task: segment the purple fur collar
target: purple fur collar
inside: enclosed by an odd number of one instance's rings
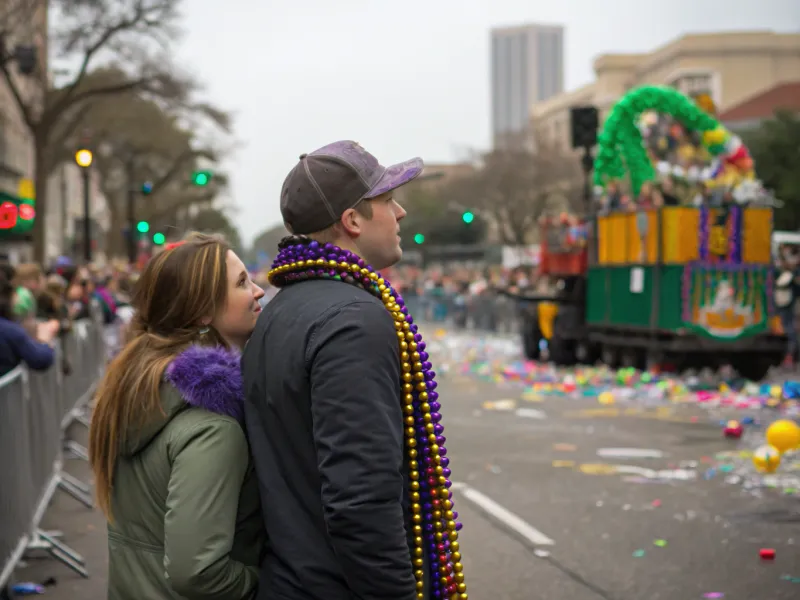
[[[178,390],[189,405],[202,408],[215,413],[230,416],[243,424],[243,381],[240,368],[240,353],[218,347],[191,346],[175,358],[166,371],[166,380]]]

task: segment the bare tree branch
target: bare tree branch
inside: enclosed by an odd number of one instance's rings
[[[0,55],[0,70],[19,110],[23,117],[25,123],[29,128],[33,128],[36,124],[31,114],[31,110],[23,98],[17,85],[4,59]]]
[[[457,180],[447,186],[444,192],[449,200],[463,209],[478,212],[496,224],[498,234],[502,242],[511,245],[523,245],[528,243],[530,234],[536,229],[538,220],[555,198],[564,204],[564,191],[567,185],[574,181],[579,165],[573,158],[553,148],[540,148],[536,153],[520,145],[495,150],[478,156],[475,161],[480,166],[473,175]]]

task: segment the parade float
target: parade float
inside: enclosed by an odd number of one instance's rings
[[[533,298],[522,339],[529,358],[539,358],[542,337],[546,339],[551,360],[564,364],[601,360],[610,366],[633,366],[642,368],[655,363],[694,368],[731,364],[745,377],[756,380],[784,358],[786,344],[773,315],[771,254],[772,210],[768,196],[757,179],[752,158],[741,139],[723,127],[707,108],[670,87],[645,86],[630,91],[613,106],[599,135],[594,167],[594,184],[600,192],[612,181],[625,186],[631,198],[637,198],[645,184],[653,185],[667,174],[673,179],[687,178],[716,194],[718,201],[700,205],[662,206],[640,209],[632,203],[620,210],[590,217],[584,223],[569,217],[542,222],[542,274],[558,280],[554,298]],[[669,115],[692,135],[709,160],[692,174],[653,156],[643,140],[642,114],[653,112]]]

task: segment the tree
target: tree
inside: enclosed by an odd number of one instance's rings
[[[259,255],[265,255],[269,257],[273,257],[277,254],[278,248],[278,244],[282,238],[289,235],[288,231],[282,223],[280,223],[261,232],[254,240],[248,255],[248,260],[252,262],[259,260]]]
[[[223,235],[230,244],[234,251],[244,260],[242,253],[243,248],[240,233],[238,229],[231,221],[227,215],[223,210],[212,208],[200,210],[189,222],[189,229],[209,233],[215,233]]]
[[[519,145],[500,148],[479,156],[476,161],[479,167],[474,174],[452,182],[445,191],[450,203],[463,208],[494,222],[501,242],[510,245],[527,245],[529,234],[536,228],[539,217],[549,209],[563,210],[571,205],[575,196],[574,189],[581,186],[580,165],[578,160],[553,148],[540,144],[536,152]]]
[[[400,224],[401,234],[404,248],[411,249],[416,244],[415,236],[422,234],[425,245],[468,245],[480,243],[484,239],[486,232],[486,221],[477,214],[471,223],[466,223],[462,217],[465,208],[449,201],[450,194],[446,183],[440,186],[428,186],[415,182],[407,184],[408,188],[404,196],[404,203],[407,209],[407,215]]]
[[[173,105],[186,104],[195,88],[189,79],[176,76],[167,58],[171,46],[177,36],[178,6],[181,0],[49,0],[48,8],[52,13],[50,20],[56,24],[47,37],[49,46],[39,49],[63,59],[64,72],[68,73],[67,83],[55,89],[48,87],[48,68],[44,57],[40,57],[37,79],[45,91],[43,99],[34,94],[25,94],[28,87],[11,70],[8,62],[0,60],[0,69],[22,118],[32,135],[35,148],[34,179],[38,217],[33,228],[34,253],[37,260],[45,260],[44,227],[47,210],[47,178],[50,171],[48,148],[61,145],[52,136],[58,127],[61,136],[68,136],[99,98],[111,98],[134,90],[169,99]],[[86,78],[98,61],[113,65],[127,77],[110,79],[104,82],[96,80],[97,85],[86,85]]]
[[[783,202],[783,206],[775,211],[775,228],[779,230],[800,230],[800,117],[787,111],[778,111],[773,118],[762,123],[757,129],[742,136],[749,149],[754,162],[758,177],[762,182],[765,188],[773,191],[776,198]]]
[[[228,117],[224,112],[210,105],[199,105],[189,113],[186,108],[175,109],[162,100],[151,99],[138,90],[118,94],[113,98],[95,98],[89,111],[84,112],[79,119],[71,119],[72,132],[55,128],[52,134],[62,140],[61,146],[51,146],[47,154],[48,164],[55,165],[64,160],[70,161],[83,131],[91,131],[91,142],[95,149],[95,167],[100,175],[102,189],[108,204],[111,220],[110,253],[116,256],[124,254],[124,239],[121,234],[127,225],[130,199],[134,204],[133,220],[146,220],[154,226],[183,228],[189,206],[208,205],[227,187],[226,175],[214,167],[223,150],[201,143],[194,130],[186,128],[186,116],[203,117],[224,131],[229,128]],[[123,81],[126,76],[115,69],[105,69],[87,76],[83,83],[86,87],[107,85],[110,80]],[[213,174],[209,185],[201,187],[192,184],[191,175],[193,171],[210,166]],[[144,183],[150,183],[148,193],[144,193]]]
[[[35,20],[36,13],[41,10],[41,3],[28,0],[4,0],[0,5],[0,32],[16,32],[23,28],[28,29]]]

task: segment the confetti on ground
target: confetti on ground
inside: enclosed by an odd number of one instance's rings
[[[653,542],[654,546],[660,547],[662,548],[667,546],[667,541],[666,541],[662,539],[658,539]]]
[[[577,450],[577,446],[571,444],[563,443],[558,443],[553,445],[553,450],[557,451],[568,452],[573,452]]]
[[[506,389],[518,388],[514,396],[518,401],[507,400],[484,404],[485,411],[522,411],[522,417],[534,415],[517,406],[529,402],[567,403],[571,400],[589,399],[603,405],[596,408],[609,414],[582,414],[586,418],[609,417],[631,417],[654,418],[681,423],[710,423],[720,427],[720,440],[724,425],[732,418],[742,423],[745,432],[740,440],[725,440],[751,454],[718,455],[703,461],[696,481],[720,480],[727,484],[740,486],[754,495],[767,488],[791,496],[800,494],[800,452],[783,455],[779,470],[771,474],[758,473],[752,462],[752,451],[764,443],[764,428],[772,421],[783,418],[800,419],[800,383],[789,381],[772,381],[757,383],[734,378],[723,370],[718,373],[703,372],[681,375],[638,371],[632,368],[612,369],[605,366],[569,368],[523,360],[519,340],[514,336],[477,336],[472,332],[440,329],[429,344],[429,349],[444,376],[453,379],[465,377],[491,382]],[[659,483],[665,480],[628,472],[626,481],[638,483]],[[599,473],[588,466],[583,472]]]

